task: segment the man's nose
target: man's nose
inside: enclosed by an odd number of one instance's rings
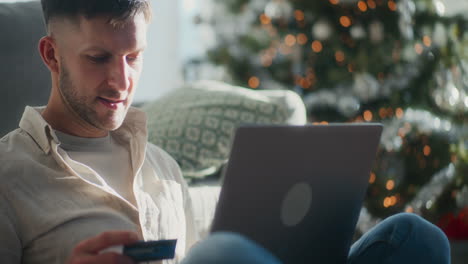
[[[111,63],[110,75],[108,79],[108,85],[116,89],[123,91],[128,90],[131,84],[131,70],[125,57],[121,58],[116,59],[113,63]]]

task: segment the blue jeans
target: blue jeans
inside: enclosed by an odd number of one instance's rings
[[[360,264],[377,263],[387,264],[391,263],[406,264],[422,263],[427,264],[435,263],[440,264],[450,264],[450,248],[448,240],[444,233],[437,227],[417,215],[404,213],[387,218],[364,235],[351,247],[347,264]],[[281,264],[279,260],[264,248],[240,235],[232,233],[215,233],[192,248],[181,264]],[[317,260],[318,264],[322,260]]]

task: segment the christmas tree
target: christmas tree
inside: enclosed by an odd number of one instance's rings
[[[468,208],[468,155],[467,150],[468,96],[468,18],[461,15],[445,13],[446,7],[440,0],[254,0],[215,0],[214,16],[209,19],[199,18],[198,23],[207,23],[216,29],[218,43],[207,54],[206,60],[224,70],[224,81],[254,89],[291,89],[303,96],[311,123],[344,122],[382,122],[385,127],[377,160],[370,176],[370,185],[365,204],[370,219],[380,219],[395,213],[404,211],[417,213],[447,229],[459,213]]]

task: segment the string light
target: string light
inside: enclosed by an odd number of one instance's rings
[[[271,18],[265,14],[261,14],[260,17],[260,22],[264,25],[269,25],[271,22]]]
[[[375,9],[376,8],[376,4],[374,0],[368,0],[367,3],[368,7],[372,9]]]
[[[317,81],[315,73],[314,74],[313,69],[312,69],[308,70],[308,71],[306,75],[306,79],[307,83],[308,84],[306,88],[313,88],[313,87],[316,83]]]
[[[371,111],[370,110],[366,110],[363,115],[365,121],[369,122],[372,121],[373,117],[373,115]]]
[[[300,82],[300,86],[305,89],[307,89],[311,88],[312,84],[313,85],[312,81],[306,78],[302,78]]]
[[[305,18],[304,12],[300,10],[296,10],[295,13],[295,19],[298,21],[303,21]]]
[[[296,43],[296,37],[294,35],[290,34],[288,34],[285,38],[285,44],[290,47],[294,46]]]
[[[394,189],[395,185],[395,184],[394,180],[388,180],[386,184],[386,189],[390,191]]]
[[[397,10],[397,6],[395,2],[393,1],[388,1],[388,5],[387,3],[389,9],[392,11],[396,11]]]
[[[252,76],[248,81],[249,88],[250,87],[254,89],[258,88],[260,84],[260,81],[258,77],[254,76]]]
[[[361,1],[363,0],[359,1],[357,5],[358,5],[359,10],[362,12],[366,12],[368,8],[367,4],[363,1]]]
[[[335,57],[336,61],[340,63],[344,62],[345,58],[345,55],[343,51],[336,51],[335,53]]]
[[[386,208],[390,207],[390,198],[388,197],[386,197],[383,202],[383,206]]]
[[[430,37],[428,36],[424,36],[423,38],[423,42],[426,47],[430,47],[432,45],[432,41]]]
[[[431,154],[431,150],[430,146],[426,145],[425,147],[424,145],[423,152],[424,156],[426,156],[426,157],[430,155]]]
[[[414,211],[413,207],[409,206],[405,209],[406,214],[407,213],[414,213]]]
[[[392,207],[392,206],[396,205],[397,201],[397,200],[396,196],[392,196],[390,197],[386,197],[383,202],[384,207],[387,208]]]
[[[297,40],[298,44],[303,45],[305,45],[307,43],[308,39],[306,35],[307,34],[301,33],[299,35],[298,33]]]
[[[340,23],[343,27],[347,27],[346,28],[351,26],[351,19],[347,16],[341,16],[340,19]]]
[[[371,172],[369,180],[370,185],[371,184],[375,183],[376,179],[376,174],[373,172]]]
[[[321,42],[317,40],[313,41],[313,42],[311,46],[312,50],[317,53],[321,52],[323,48],[323,46]]]
[[[380,108],[379,111],[379,115],[381,119],[385,118],[387,116],[387,112],[385,108]]]
[[[397,108],[396,111],[396,116],[398,119],[402,119],[404,114],[404,112],[402,108]]]
[[[334,5],[335,5],[339,4],[339,0],[329,0],[330,3]]]

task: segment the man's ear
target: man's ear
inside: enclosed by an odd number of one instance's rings
[[[43,61],[49,69],[51,72],[58,73],[59,71],[58,56],[57,52],[56,43],[54,39],[50,36],[45,36],[40,39],[38,48]]]

